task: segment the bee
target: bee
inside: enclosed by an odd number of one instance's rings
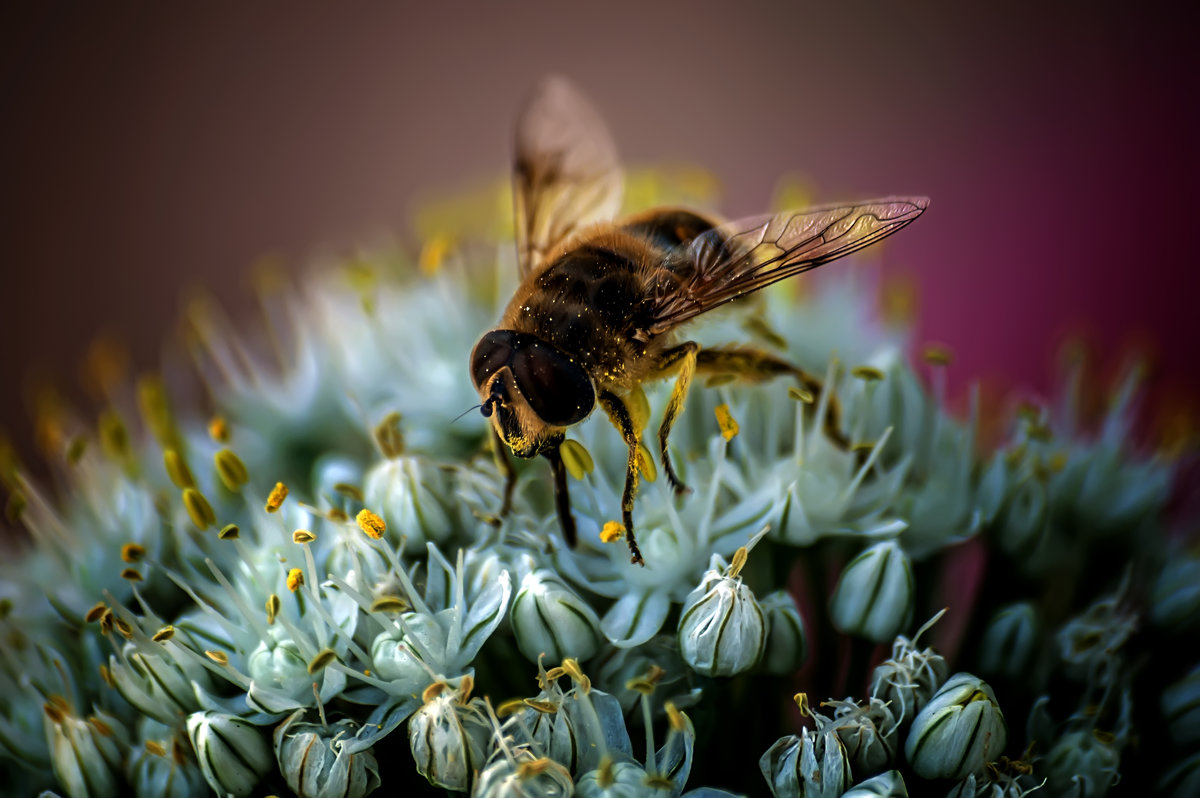
[[[644,564],[634,533],[633,514],[645,417],[643,383],[674,377],[674,384],[657,433],[661,469],[677,495],[689,492],[673,466],[667,442],[695,375],[734,375],[755,380],[790,374],[815,389],[820,383],[792,364],[767,353],[745,348],[704,348],[677,335],[682,325],[728,302],[871,245],[914,221],[927,207],[926,197],[897,197],[751,217],[727,223],[684,208],[657,208],[614,221],[621,202],[622,182],[615,146],[598,113],[568,81],[551,77],[536,89],[517,124],[513,186],[520,283],[497,328],[483,334],[470,356],[470,372],[507,478],[502,515],[510,506],[515,473],[503,452],[505,446],[518,458],[546,457],[552,467],[557,515],[567,544],[574,547],[576,535],[560,448],[568,429],[586,419],[599,404],[623,438],[628,451],[621,511],[632,564]]]

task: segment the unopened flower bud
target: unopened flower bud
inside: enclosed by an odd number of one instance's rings
[[[241,718],[217,712],[207,711],[190,714],[187,723],[187,730],[203,775],[211,788],[220,795],[249,796],[258,783],[274,766],[274,758],[261,729]]]
[[[481,771],[473,794],[482,798],[529,798],[533,796],[548,798],[567,798],[576,793],[570,772],[560,763],[545,757],[536,757],[528,747],[522,746],[515,749],[511,758],[494,755],[491,762]]]
[[[700,585],[689,594],[683,604],[678,629],[680,652],[685,662],[696,671],[706,676],[731,676],[752,669],[761,658],[767,639],[766,618],[752,591],[736,576],[724,576],[714,569],[705,573]]]
[[[979,667],[981,672],[991,677],[1017,679],[1027,672],[1033,653],[1038,646],[1039,626],[1035,608],[1029,602],[1020,602],[1003,607],[993,616],[986,629],[980,646]]]
[[[195,683],[206,688],[210,683],[207,672],[189,659],[172,657],[171,652],[178,649],[179,644],[170,639],[160,644],[160,651],[144,650],[134,643],[126,643],[120,659],[115,656],[109,657],[109,672],[116,688],[130,704],[144,714],[168,724],[176,723],[180,718],[199,708],[194,689]]]
[[[591,658],[599,647],[601,636],[598,616],[588,603],[583,600],[556,574],[548,570],[541,569],[525,576],[511,606],[510,620],[519,650],[530,661],[537,662],[540,655],[544,654],[548,663],[556,663],[567,657],[583,660]]]
[[[404,537],[404,552],[408,554],[423,552],[427,541],[442,542],[453,532],[455,525],[453,508],[448,503],[453,495],[453,481],[450,474],[421,456],[403,455],[380,462],[366,474],[363,493],[365,505],[380,515],[386,523],[388,536],[397,541]]]
[[[437,669],[445,655],[446,641],[445,632],[433,617],[419,612],[402,613],[403,627],[379,634],[375,639],[371,647],[374,674],[381,679],[402,684],[415,693],[431,682],[430,669]]]
[[[121,742],[116,732],[119,728],[115,719],[84,719],[73,714],[66,702],[53,696],[45,705],[43,720],[51,767],[55,776],[67,795],[88,798],[105,798],[118,795],[118,775],[122,759]]]
[[[411,751],[419,773],[435,786],[450,790],[465,791],[470,788],[473,774],[483,766],[491,735],[491,728],[473,705],[461,703],[458,691],[448,687],[419,708],[409,720],[408,732]]]
[[[1048,779],[1046,787],[1049,794],[1078,796],[1082,798],[1099,798],[1107,793],[1119,776],[1120,753],[1110,736],[1088,728],[1081,728],[1064,733],[1049,750],[1039,764],[1040,770]]]
[[[1200,616],[1200,557],[1189,554],[1172,556],[1166,561],[1153,587],[1149,616],[1158,627],[1174,630],[1182,630],[1196,624]]]
[[[597,769],[589,771],[581,776],[575,788],[575,795],[579,798],[640,798],[647,795],[654,795],[654,790],[647,785],[648,775],[644,768],[634,762],[622,761],[606,763]]]
[[[861,705],[852,700],[832,701],[823,705],[834,710],[834,717],[825,727],[836,733],[842,742],[853,772],[859,776],[878,773],[892,764],[896,742],[897,721],[889,705],[877,698],[873,698]]]
[[[908,798],[909,794],[902,776],[897,770],[890,770],[860,783],[844,793],[841,798]]]
[[[202,773],[190,757],[175,749],[174,743],[170,748],[153,743],[144,743],[133,749],[126,767],[127,778],[137,798],[185,798],[204,793],[207,789]]]
[[[256,687],[281,694],[279,702],[267,697],[267,703],[273,705],[264,707],[269,712],[280,712],[293,709],[292,701],[308,702],[312,696],[313,677],[308,673],[308,664],[296,643],[281,632],[276,635],[272,626],[272,639],[260,642],[248,658],[247,665],[248,672]],[[262,703],[263,693],[255,690],[257,700]]]
[[[1168,732],[1173,743],[1180,748],[1196,747],[1200,742],[1200,665],[1190,671],[1183,679],[1167,687],[1164,691],[1161,702],[1163,715],[1168,725]]]
[[[831,614],[834,626],[841,632],[866,638],[878,644],[891,640],[907,626],[911,619],[914,593],[912,567],[908,556],[896,541],[884,541],[869,547],[850,562],[841,574],[831,602]]]
[[[276,760],[289,788],[300,798],[362,798],[380,786],[381,782],[375,757],[370,748],[351,754],[345,750],[345,743],[354,738],[359,726],[348,718],[327,724],[303,722],[304,709],[295,712],[275,729],[273,735]]]
[[[833,731],[817,731],[803,729],[800,736],[789,735],[776,741],[759,760],[760,770],[775,798],[793,798],[797,796],[841,796],[846,787],[853,782],[849,761],[842,742]]]
[[[969,673],[961,672],[950,677],[915,718],[906,742],[906,755],[916,774],[928,779],[961,779],[982,769],[987,762],[996,760],[1002,753],[1007,741],[1006,724],[993,692],[985,682]]]
[[[760,665],[761,669],[768,674],[783,676],[795,672],[804,662],[807,657],[807,637],[802,619],[790,594],[781,589],[767,596],[759,603],[767,619],[768,631],[767,643]]]

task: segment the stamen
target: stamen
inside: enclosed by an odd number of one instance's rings
[[[199,531],[203,531],[216,523],[215,513],[207,500],[197,489],[189,487],[183,490],[182,497],[185,507],[193,523]]]
[[[308,544],[316,540],[316,536],[311,531],[304,529],[296,529],[293,533],[292,537],[293,543],[300,545]]]
[[[227,422],[223,417],[218,415],[213,417],[208,424],[208,431],[210,436],[215,442],[222,443],[227,443],[231,436],[229,427]]]
[[[141,573],[137,569],[131,568],[122,569],[121,578],[128,581],[135,582],[144,581]]]
[[[867,365],[860,365],[851,369],[851,376],[862,380],[868,382],[882,381],[885,376],[882,370],[875,367]]]
[[[401,417],[400,413],[393,411],[383,418],[373,431],[374,438],[382,454],[389,459],[393,459],[403,455],[405,448],[404,437],[400,425]]]
[[[222,540],[235,540],[239,538],[240,534],[240,529],[236,524],[230,523],[221,529],[217,537]]]
[[[179,489],[194,488],[196,484],[193,475],[185,460],[175,448],[167,448],[163,452],[164,467],[173,484]]]
[[[277,594],[272,593],[268,597],[265,604],[268,625],[273,625],[281,609],[281,602]]]
[[[123,545],[121,551],[121,558],[123,562],[131,564],[138,562],[144,558],[146,553],[145,547],[136,543],[131,542]]]
[[[715,411],[715,415],[723,438],[727,441],[732,440],[739,432],[740,428],[738,423],[731,413],[728,404],[723,403],[716,406]]]
[[[370,612],[391,613],[396,613],[405,612],[411,609],[411,605],[401,597],[386,595],[377,597],[370,605]]]
[[[364,508],[358,514],[356,518],[357,525],[367,536],[373,539],[378,540],[382,538],[386,530],[386,523],[379,515],[368,509]]]
[[[288,571],[286,582],[288,589],[294,593],[300,589],[304,584],[304,578],[302,569],[298,568],[293,568]]]
[[[288,493],[288,489],[285,484],[281,482],[277,482],[275,486],[271,491],[268,497],[265,507],[266,512],[270,513],[274,513],[278,511],[287,497]]]
[[[233,492],[237,492],[247,483],[249,478],[247,469],[243,461],[230,449],[225,448],[218,451],[214,454],[214,464],[218,475],[227,489]]]
[[[942,344],[932,343],[926,346],[923,351],[923,359],[931,365],[944,367],[950,365],[953,359],[953,354],[949,347]]]
[[[218,650],[204,650],[204,654],[212,661],[223,667],[228,666],[229,662],[227,654]]]
[[[104,614],[109,610],[104,602],[98,602],[85,614],[84,619],[86,623],[94,623],[100,620]]]
[[[308,675],[313,675],[322,670],[337,659],[337,655],[332,649],[324,648],[308,663],[307,669]]]
[[[626,530],[622,524],[614,520],[611,520],[605,523],[599,535],[601,541],[605,543],[613,543],[624,538]]]
[[[169,640],[174,636],[175,630],[171,624],[163,627],[152,635],[152,641],[162,643]]]

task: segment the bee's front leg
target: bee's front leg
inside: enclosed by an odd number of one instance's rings
[[[669,483],[677,495],[689,493],[691,489],[679,479],[674,469],[667,447],[667,441],[671,428],[682,410],[697,364],[697,353],[701,350],[696,342],[686,342],[664,352],[654,367],[654,377],[665,377],[678,368],[676,380],[658,432],[661,461]]]
[[[625,483],[622,499],[622,519],[631,556],[631,563],[644,566],[644,561],[637,545],[633,524],[632,513],[638,484],[639,468],[638,464],[639,446],[638,434],[628,407],[620,397],[608,391],[601,391],[598,398],[600,403],[628,446],[628,457]]]
[[[491,429],[494,454],[497,464],[505,480],[502,503],[498,518],[501,519],[507,516],[511,509],[513,496],[517,477],[517,473],[506,452],[507,446],[493,426]]]
[[[577,535],[575,521],[571,513],[566,470],[560,454],[560,444],[556,444],[542,453],[550,463],[552,471],[555,497],[555,506],[561,529],[568,546],[574,549],[577,539]]]

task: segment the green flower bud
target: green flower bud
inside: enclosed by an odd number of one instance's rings
[[[759,760],[760,770],[775,798],[795,798],[800,795],[806,798],[838,798],[853,780],[849,760],[840,738],[831,731],[815,731],[803,729],[800,736],[789,735],[776,741]]]
[[[187,798],[204,793],[207,789],[203,775],[192,759],[172,743],[169,747],[150,742],[134,747],[126,767],[126,772],[128,780],[138,798]]]
[[[119,795],[118,780],[123,755],[119,722],[112,718],[91,717],[86,719],[74,715],[63,700],[53,696],[44,706],[44,727],[51,765],[55,777],[70,798],[99,798]]]
[[[794,600],[786,590],[779,590],[767,596],[759,603],[767,619],[769,631],[765,651],[759,667],[768,674],[783,676],[793,673],[802,665],[807,657],[807,638],[803,622]]]
[[[909,557],[895,541],[884,541],[867,548],[848,564],[841,574],[831,602],[831,614],[834,626],[841,632],[866,638],[878,644],[891,640],[909,624],[912,615],[914,590],[912,570]]]
[[[766,618],[752,591],[736,576],[724,576],[716,569],[706,572],[701,584],[688,595],[683,604],[678,629],[678,635],[681,657],[691,668],[705,676],[731,676],[752,669],[761,658],[767,641]]]
[[[478,798],[531,798],[535,796],[547,798],[567,798],[575,793],[573,782],[570,772],[562,765],[552,759],[536,757],[528,747],[522,746],[513,750],[511,758],[507,756],[493,756],[493,760],[481,771],[473,793]]]
[[[461,703],[459,691],[447,688],[430,697],[409,719],[408,736],[417,771],[435,786],[464,792],[470,788],[473,775],[484,763],[490,742],[492,729],[482,713],[472,705]]]
[[[289,788],[300,798],[362,798],[379,787],[381,783],[376,760],[370,748],[350,754],[344,748],[345,741],[353,739],[359,726],[347,718],[330,724],[302,722],[305,710],[299,709],[276,728],[273,735],[275,758]]]
[[[1026,674],[1039,640],[1039,626],[1035,608],[1029,602],[1021,602],[1002,607],[992,618],[985,630],[979,653],[979,670],[989,676],[1015,680]]]
[[[609,766],[589,771],[580,778],[575,788],[575,795],[579,798],[640,798],[660,795],[665,796],[670,795],[670,790],[657,790],[647,784],[648,775],[644,769],[636,763],[627,761],[616,761]]]
[[[274,758],[261,730],[242,718],[213,711],[191,713],[187,721],[187,731],[195,752],[203,776],[213,790],[222,795],[249,796],[258,783],[275,766]]]
[[[1004,719],[992,690],[984,681],[968,673],[960,672],[950,677],[915,718],[906,742],[906,755],[916,774],[928,779],[961,779],[982,769],[985,763],[996,760],[1002,753],[1007,741],[1007,731]]]
[[[381,633],[375,638],[371,648],[373,666],[372,671],[378,678],[407,685],[411,691],[418,692],[433,680],[429,669],[437,670],[445,655],[446,640],[445,632],[433,617],[419,612],[408,612],[401,615],[405,627]]]
[[[530,661],[537,662],[540,655],[544,653],[547,662],[557,663],[568,657],[583,661],[593,656],[599,648],[601,637],[598,616],[588,603],[583,600],[557,575],[550,570],[541,569],[525,576],[510,608],[510,622],[520,651]]]
[[[1048,778],[1046,790],[1052,795],[1070,795],[1079,798],[1099,798],[1107,793],[1119,777],[1120,752],[1113,743],[1112,737],[1088,728],[1067,731],[1052,746],[1040,763],[1041,770]]]
[[[248,672],[255,685],[279,692],[292,700],[307,703],[312,697],[312,685],[315,678],[308,672],[308,663],[301,653],[298,645],[282,632],[276,633],[272,627],[272,640],[262,641],[248,657],[247,666]],[[280,706],[267,709],[273,713],[295,708],[291,706]]]
[[[453,479],[450,474],[433,463],[419,456],[403,455],[380,462],[369,470],[365,478],[364,491],[365,505],[380,515],[387,524],[387,535],[397,542],[404,537],[403,553],[412,554],[423,552],[427,541],[441,542],[447,539],[456,526],[455,514],[450,503],[454,494]]]
[[[1167,687],[1162,696],[1161,704],[1164,717],[1168,725],[1168,732],[1175,745],[1182,748],[1196,746],[1200,741],[1200,665],[1190,671],[1183,679]]]
[[[115,656],[109,657],[109,671],[118,692],[139,712],[167,724],[174,724],[182,717],[200,708],[195,696],[194,684],[206,689],[210,684],[208,672],[183,655],[177,658],[170,654],[180,647],[173,639],[156,645],[161,646],[160,651],[146,650],[133,643],[125,644],[120,660]]]
[[[908,792],[902,776],[897,770],[890,770],[858,784],[843,794],[841,798],[908,798]]]
[[[1193,626],[1200,617],[1200,558],[1192,555],[1175,555],[1166,561],[1154,585],[1151,599],[1150,618],[1159,627],[1175,630],[1182,630]]]

